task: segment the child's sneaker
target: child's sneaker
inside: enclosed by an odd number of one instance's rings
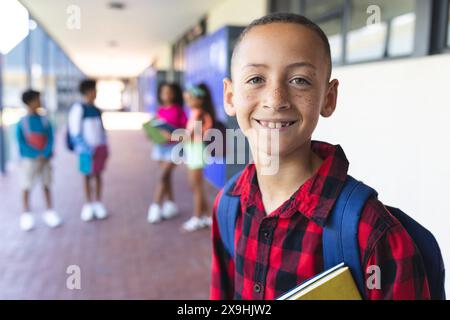
[[[20,228],[24,231],[29,231],[33,229],[35,225],[35,220],[33,214],[32,214],[28,212],[27,213],[23,213],[20,217]]]
[[[95,218],[100,219],[105,219],[108,215],[108,213],[104,205],[100,202],[96,202],[92,204],[94,214]]]
[[[205,225],[201,218],[194,216],[192,217],[182,225],[182,231],[188,232],[192,232],[203,228],[205,227]]]
[[[203,223],[205,227],[211,227],[212,225],[212,220],[211,216],[207,216],[205,215],[201,217]]]
[[[84,205],[81,212],[81,219],[86,222],[91,221],[94,217],[94,212],[92,204],[88,203]]]
[[[166,219],[170,219],[180,214],[177,206],[176,205],[173,201],[165,201],[163,205],[161,215],[162,213],[162,218]]]
[[[162,213],[161,207],[156,203],[154,203],[150,205],[147,218],[148,222],[153,224],[161,221],[161,217]]]
[[[61,223],[62,222],[60,216],[53,210],[47,210],[43,215],[43,219],[44,221],[49,227],[54,228],[58,227]]]

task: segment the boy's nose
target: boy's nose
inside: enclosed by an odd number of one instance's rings
[[[264,105],[265,108],[270,108],[278,111],[279,110],[289,109],[289,104],[287,98],[285,90],[282,87],[278,86],[270,91],[268,95],[266,97]]]

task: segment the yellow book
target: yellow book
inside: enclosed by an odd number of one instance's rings
[[[304,282],[298,286],[279,297],[277,300],[362,300],[362,298],[352,276],[349,268],[342,263]]]

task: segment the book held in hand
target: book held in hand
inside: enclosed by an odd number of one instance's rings
[[[307,280],[281,296],[276,300],[362,300],[362,298],[352,276],[349,268],[342,263],[317,275]]]
[[[144,124],[143,127],[144,130],[150,140],[157,144],[164,144],[169,142],[169,141],[166,136],[165,136],[160,132],[163,130],[167,131],[171,133],[176,129],[176,128],[165,122],[159,119],[152,119]]]

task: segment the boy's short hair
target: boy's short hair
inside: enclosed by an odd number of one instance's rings
[[[97,89],[96,88],[96,81],[92,79],[86,79],[82,81],[81,81],[79,86],[79,90],[82,95],[86,94],[88,91]]]
[[[325,51],[327,62],[329,66],[328,79],[331,77],[331,70],[332,66],[331,55],[331,51],[329,41],[327,36],[323,30],[315,23],[309,19],[304,16],[298,14],[290,13],[272,13],[257,19],[253,20],[242,32],[236,41],[233,51],[232,60],[238,47],[240,43],[248,32],[255,27],[275,23],[291,23],[300,25],[305,27],[313,31],[318,35],[322,42]]]
[[[23,92],[22,96],[22,100],[24,104],[28,105],[33,101],[40,98],[40,93],[41,92],[30,89]]]

